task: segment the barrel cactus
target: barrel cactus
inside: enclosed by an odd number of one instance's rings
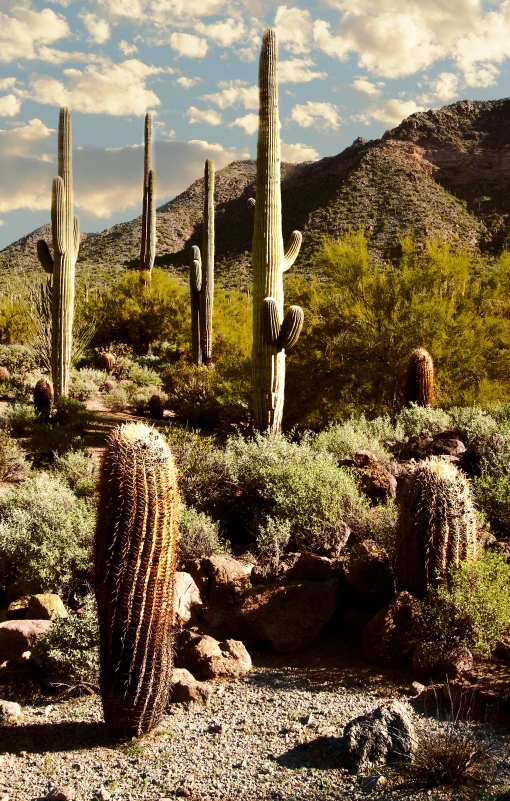
[[[178,515],[180,506],[175,465],[170,449],[155,429],[140,423],[129,423],[115,429],[109,437],[101,468],[98,513],[95,540],[95,584],[100,630],[100,681],[104,718],[110,734],[116,737],[140,736],[157,725],[167,706],[171,663],[171,642]]]
[[[417,348],[411,353],[408,364],[407,370],[405,390],[405,405],[408,406],[412,403],[422,406],[429,406],[433,403],[434,389],[434,366],[432,357],[424,348]]]
[[[298,231],[293,231],[286,251],[284,247],[281,228],[282,224],[280,170],[280,141],[278,108],[277,45],[275,29],[269,29],[264,33],[260,59],[259,78],[259,128],[257,152],[256,200],[250,199],[249,208],[254,214],[254,230],[252,255],[253,275],[253,327],[252,376],[255,424],[257,428],[275,434],[281,430],[284,400],[285,366],[285,352],[297,343],[303,324],[303,310],[297,306],[290,307],[284,319],[283,273],[292,267],[300,251],[302,236]]]
[[[53,402],[53,390],[49,381],[43,376],[35,385],[33,396],[34,407],[41,414],[49,416]]]
[[[157,394],[153,394],[150,398],[148,404],[149,414],[152,419],[159,420],[163,419],[164,415],[164,404],[161,396]]]
[[[5,367],[4,366],[0,366],[0,382],[9,382],[10,380],[10,374],[9,370]]]
[[[430,459],[420,463],[408,478],[400,495],[396,548],[396,564],[397,582],[399,589],[406,590],[416,597],[424,597],[429,589],[444,581],[448,582],[450,571],[462,561],[475,559],[477,555],[477,517],[469,484],[463,473],[452,464],[442,460]]]
[[[214,301],[214,267],[215,245],[214,212],[214,190],[215,176],[214,163],[210,158],[205,161],[204,184],[204,206],[203,243],[202,254],[196,245],[191,248],[190,257],[190,291],[192,335],[192,358],[195,364],[203,363],[208,364],[212,358],[213,305]]]
[[[149,279],[155,262],[156,244],[156,212],[155,208],[156,186],[156,174],[152,167],[152,115],[148,113],[145,118],[144,139],[144,168],[142,210],[142,227],[140,261],[140,269],[147,272]]]
[[[105,370],[106,372],[111,373],[116,365],[116,359],[113,353],[105,352],[100,355],[100,363],[101,369]]]
[[[53,180],[51,209],[53,257],[45,240],[38,240],[37,251],[43,269],[52,276],[52,294],[51,357],[52,377],[55,397],[68,396],[72,354],[75,284],[75,267],[79,249],[80,235],[78,218],[73,214],[72,156],[71,116],[68,108],[64,107],[60,109],[58,144],[58,177]]]

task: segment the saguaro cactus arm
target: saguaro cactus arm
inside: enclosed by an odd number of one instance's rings
[[[294,347],[298,340],[302,330],[304,322],[304,313],[301,307],[294,305],[289,308],[285,316],[278,338],[278,344],[287,351]]]
[[[289,270],[294,264],[299,254],[302,243],[302,234],[298,231],[293,231],[291,235],[286,249],[284,255],[284,265],[282,269],[285,271]]]

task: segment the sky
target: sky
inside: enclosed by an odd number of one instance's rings
[[[60,105],[68,105],[72,109],[76,208],[83,232],[99,231],[140,214],[143,164],[143,117],[147,110],[153,112],[158,206],[170,199],[203,174],[205,158],[213,158],[217,170],[238,159],[254,158],[256,150],[258,56],[263,29],[274,24],[279,37],[280,111],[283,161],[311,161],[340,152],[359,136],[373,140],[412,113],[466,99],[489,99],[509,96],[510,0],[300,0],[284,4],[270,0],[0,0],[0,249],[49,221],[51,183],[56,171],[56,130]]]

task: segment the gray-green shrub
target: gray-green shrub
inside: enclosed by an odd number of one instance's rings
[[[16,441],[12,439],[5,430],[0,429],[0,481],[4,481],[19,480],[25,476],[29,468],[22,450]]]
[[[193,508],[182,505],[179,527],[179,554],[181,561],[193,560],[211,556],[215,554],[228,552],[227,544],[219,537],[219,526],[208,515]]]

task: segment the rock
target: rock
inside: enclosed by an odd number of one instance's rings
[[[194,677],[188,670],[180,668],[175,668],[171,671],[170,680],[170,688],[169,703],[183,703],[187,704],[194,703],[207,704],[212,693],[212,687],[204,682],[197,681]]]
[[[346,756],[352,770],[362,774],[373,767],[401,760],[412,755],[416,748],[416,737],[412,717],[413,712],[398,700],[391,703],[380,706],[368,714],[360,716],[347,724],[344,730],[342,741]]]
[[[22,716],[22,712],[21,708],[19,704],[15,702],[11,702],[3,700],[0,700],[0,720],[4,719],[15,718]]]
[[[291,553],[287,554],[283,554],[278,561],[274,561],[263,564],[255,564],[250,577],[252,586],[263,584],[283,583],[286,579],[290,570],[294,567],[302,554],[297,553]]]
[[[331,559],[304,551],[299,556],[297,560],[286,574],[286,579],[291,580],[324,581],[332,578],[334,569]]]
[[[356,544],[352,550],[346,575],[347,587],[351,589],[354,595],[354,600],[364,608],[376,611],[380,609],[391,600],[395,592],[395,584],[389,555],[385,549],[373,541],[368,539]]]
[[[360,782],[363,792],[368,793],[374,792],[376,790],[381,789],[387,785],[387,781],[386,777],[380,774],[370,774],[372,775],[361,777]]]
[[[198,588],[191,575],[185,572],[177,571],[175,574],[174,597],[174,607],[175,611],[174,622],[177,627],[181,628],[187,625],[190,621],[192,617],[200,608],[202,604],[200,593]]]
[[[352,459],[352,466],[356,469],[360,476],[361,480],[361,489],[372,503],[384,502],[389,498],[395,499],[396,495],[397,483],[396,479],[386,468],[379,464],[374,455],[367,451],[361,451],[354,453]],[[346,464],[345,460],[340,464]]]
[[[26,596],[23,596],[14,601],[9,603],[6,614],[6,619],[10,620],[21,619],[25,618],[28,609],[29,601],[31,596],[30,595]]]
[[[54,788],[49,791],[44,797],[45,801],[75,801],[76,797],[76,792],[73,788],[67,787],[60,788]]]
[[[424,641],[418,644],[413,653],[412,665],[414,669],[425,674],[431,674],[440,681],[458,677],[472,669],[474,660],[471,652],[464,646],[445,647],[441,643]]]
[[[195,632],[184,631],[176,644],[175,662],[177,667],[184,667],[196,677],[203,679],[211,679],[223,677],[236,678],[245,675],[252,667],[251,657],[242,642],[234,640],[226,640],[221,642],[208,635],[202,635]]]
[[[195,560],[186,560],[183,564],[183,570],[191,576],[197,586],[203,603],[207,602],[209,579],[202,565],[201,560],[197,559]]]
[[[364,629],[367,624],[373,617],[373,612],[369,612],[356,609],[351,609],[343,614],[343,620],[342,633],[344,640],[352,642],[360,640]]]
[[[292,582],[286,585],[262,585],[246,592],[237,615],[243,631],[242,640],[250,642],[261,640],[270,644],[274,651],[285,653],[290,653],[306,647],[318,637],[324,629],[338,607],[339,583],[337,578],[322,582]]]
[[[24,596],[28,596],[40,592],[41,589],[36,582],[25,579],[18,579],[13,582],[7,587],[6,594],[6,599],[8,604],[15,601]]]
[[[202,560],[202,566],[209,579],[208,598],[207,596],[208,603],[214,602],[221,598],[228,596],[235,601],[238,595],[251,586],[250,575],[253,568],[253,564],[242,562],[228,555],[215,555]]]
[[[6,660],[17,660],[25,651],[30,651],[38,636],[46,632],[51,625],[51,621],[47,620],[31,619],[29,620],[13,620],[0,623],[0,663]]]
[[[505,636],[497,642],[495,648],[494,655],[503,660],[510,662],[510,636]]]
[[[56,618],[68,618],[69,614],[59,596],[53,593],[31,595],[26,614],[27,618],[34,620],[52,620]]]
[[[439,456],[444,455],[452,457],[460,457],[466,453],[466,447],[462,441],[456,436],[457,432],[442,432],[433,436],[433,441],[429,447],[429,455],[435,455]]]
[[[364,629],[362,637],[362,645],[365,658],[369,661],[382,666],[395,666],[403,663],[410,658],[417,644],[422,637],[425,626],[420,603],[405,590],[395,595],[388,605],[373,617]]]

